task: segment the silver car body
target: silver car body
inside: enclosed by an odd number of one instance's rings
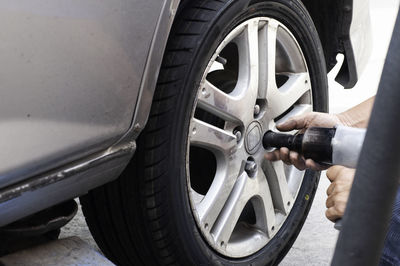
[[[0,33],[0,59],[2,63],[0,70],[0,222],[1,226],[68,199],[84,194],[89,190],[116,178],[128,163],[136,148],[135,140],[145,125],[149,114],[152,98],[169,32],[180,1],[176,0],[151,1],[147,0],[118,0],[112,1],[96,0],[2,0],[0,4],[0,23],[3,27]],[[346,51],[354,54],[353,69],[362,69],[369,52],[369,47],[360,47],[369,32],[359,27],[360,22],[369,18],[368,11],[353,12],[351,44]],[[363,0],[354,0],[353,6],[365,5]]]
[[[369,1],[355,0],[353,2],[353,16],[350,29],[350,38],[351,48],[347,48],[353,50],[355,63],[353,66],[355,69],[355,73],[357,73],[356,82],[361,75],[368,62],[369,58],[372,48],[372,35],[370,31],[365,29],[371,29]]]

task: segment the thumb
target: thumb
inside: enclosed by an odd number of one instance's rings
[[[282,123],[276,125],[277,129],[281,131],[289,131],[297,129],[302,129],[306,127],[306,120],[305,116],[295,116],[297,117],[293,117]]]
[[[342,171],[343,171],[344,167],[336,165],[329,168],[326,173],[327,178],[332,182],[339,176]]]

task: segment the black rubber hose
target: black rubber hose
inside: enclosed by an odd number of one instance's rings
[[[398,14],[396,21],[394,31],[379,87],[357,169],[347,208],[343,220],[343,228],[340,233],[332,263],[335,266],[359,266],[378,265],[391,215],[396,192],[399,187],[400,167],[400,123],[399,119],[400,109],[400,19]]]

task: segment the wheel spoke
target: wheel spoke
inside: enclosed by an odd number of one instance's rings
[[[235,108],[241,109],[242,117],[242,121],[245,123],[249,122],[253,117],[253,110],[248,106],[254,106],[257,98],[259,82],[259,51],[258,40],[259,20],[251,20],[246,27],[245,31],[237,38],[235,40],[238,47],[239,57],[239,71],[238,80],[235,88],[231,94],[240,98],[240,104]]]
[[[258,41],[259,21],[255,20],[249,23],[247,27],[246,41],[247,45],[246,55],[248,64],[240,64],[248,68],[247,89],[244,96],[247,100],[246,104],[247,103],[253,103],[254,105],[257,95],[259,79],[259,50]],[[241,74],[239,72],[239,79],[241,78],[240,76]]]
[[[275,76],[276,52],[277,32],[278,26],[278,22],[272,19],[264,26],[263,26],[259,32],[259,62],[260,67],[259,70],[259,76],[260,78],[259,83],[259,88],[258,97],[264,99],[267,97],[267,90],[273,90],[277,88]]]
[[[198,217],[203,228],[207,228],[209,231],[213,227],[215,222],[220,214],[228,198],[231,193],[237,179],[240,171],[241,165],[240,163],[230,162],[225,169],[223,166],[218,168],[212,184],[207,193],[202,200],[196,207]],[[223,170],[228,169],[228,172]]]
[[[272,117],[275,118],[281,115],[285,112],[297,102],[306,92],[310,90],[309,79],[308,73],[300,73],[298,74],[289,74],[289,78],[283,86],[278,89],[268,89],[267,92],[268,109]]]
[[[300,170],[293,166],[288,165],[284,165],[285,169],[286,177],[291,195],[296,195],[303,181],[304,176],[305,172]]]
[[[199,94],[198,99],[198,106],[203,109],[225,120],[234,122],[238,122],[242,121],[243,115],[242,111],[246,108],[238,108],[240,102],[240,98],[236,96],[229,95],[220,90],[208,81],[205,81],[204,85]]]
[[[235,135],[226,131],[204,122],[194,118],[192,120],[190,134],[190,141],[191,145],[205,148],[211,150],[218,150],[222,152],[227,155],[234,153],[236,148],[237,143]]]
[[[265,233],[268,233],[269,237],[271,237],[273,233],[275,224],[275,213],[272,199],[271,195],[271,191],[269,186],[265,175],[263,171],[258,171],[257,178],[257,196],[252,201],[254,209],[256,216],[256,222],[259,229]]]
[[[269,185],[271,189],[272,198],[274,203],[275,208],[287,215],[290,208],[294,201],[292,194],[290,192],[286,178],[285,173],[283,162],[279,161],[277,162],[273,162],[265,161],[264,166],[268,180]]]
[[[230,195],[226,202],[224,207],[221,212],[211,232],[213,236],[216,243],[222,246],[227,244],[231,236],[237,222],[246,204],[250,199],[252,195],[253,189],[255,186],[255,181],[249,178],[246,173],[243,173],[237,180]]]

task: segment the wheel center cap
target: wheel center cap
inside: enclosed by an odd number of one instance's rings
[[[256,153],[261,145],[262,132],[261,125],[257,122],[253,122],[248,126],[245,138],[245,145],[246,149],[249,154],[253,154]]]

